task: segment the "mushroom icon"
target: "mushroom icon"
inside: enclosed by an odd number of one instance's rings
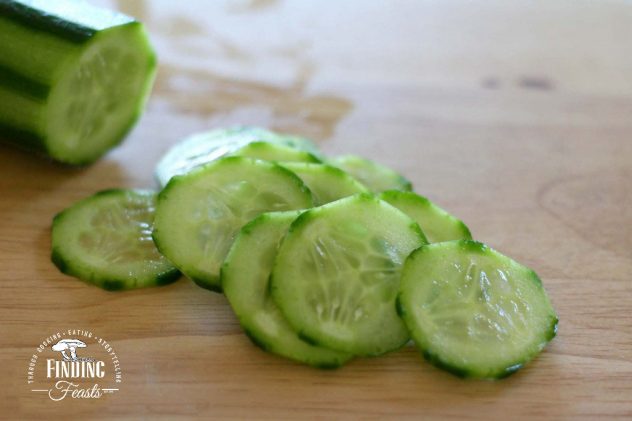
[[[77,339],[62,339],[52,346],[52,350],[55,351],[61,352],[64,361],[77,361],[76,348],[85,348],[87,344]],[[70,356],[66,355],[66,351],[70,351]]]

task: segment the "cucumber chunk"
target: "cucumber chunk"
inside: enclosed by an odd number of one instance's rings
[[[412,192],[406,192],[395,190],[390,190],[379,195],[379,198],[389,203],[408,215],[420,225],[430,243],[462,239],[473,239],[469,229],[463,222],[424,197]]]
[[[194,168],[230,154],[250,143],[259,141],[278,144],[290,147],[313,154],[319,159],[320,153],[314,143],[308,139],[300,137],[278,134],[258,127],[234,127],[195,134],[178,143],[166,152],[157,165],[155,171],[155,177],[161,186],[165,186],[173,176],[185,174]]]
[[[265,350],[296,361],[323,368],[333,368],[341,366],[352,357],[348,354],[343,353],[312,345],[300,339],[295,331],[291,328],[270,296],[269,286],[272,269],[279,244],[293,222],[300,213],[296,211],[262,214],[244,226],[236,237],[222,267],[221,278],[223,290],[241,325],[253,342]]]
[[[236,234],[243,225],[260,214],[269,211],[283,211],[309,208],[313,204],[311,194],[300,179],[288,170],[271,162],[240,157],[226,157],[212,162],[186,174],[172,178],[165,189],[159,194],[153,237],[158,249],[186,275],[202,287],[216,291],[221,291],[219,275],[221,265]]]
[[[405,344],[409,337],[406,327],[396,313],[395,300],[398,291],[401,268],[409,253],[424,243],[418,224],[397,209],[371,195],[360,194],[303,212],[292,224],[278,251],[272,274],[272,296],[291,326],[304,338],[312,343],[360,356],[376,356],[395,349]]]
[[[89,164],[121,142],[142,113],[154,79],[156,59],[142,24],[127,16],[92,6],[84,2],[68,0],[5,0],[0,3],[0,123],[0,139],[25,149],[41,153],[61,162],[71,164]]]
[[[459,376],[481,378],[501,378],[515,372],[540,352],[556,333],[558,319],[539,278],[533,271],[481,243],[466,240],[424,245],[409,256],[404,266],[398,300],[398,309],[414,340],[424,355],[430,362]]]
[[[359,193],[369,193],[368,189],[354,178],[339,168],[324,164],[304,163],[294,163],[284,162],[282,165],[299,176],[311,191],[313,196],[315,205],[318,206],[349,196]]]
[[[337,166],[351,175],[362,183],[372,191],[377,193],[388,190],[397,190],[408,191],[412,190],[412,183],[401,175],[388,167],[378,164],[370,160],[354,155],[345,155],[331,158],[327,161],[331,165]]]
[[[271,143],[269,142],[258,141],[247,144],[230,155],[235,156],[240,156],[277,162],[294,162],[319,163],[320,161],[316,156],[311,153],[280,144]]]
[[[168,284],[178,279],[180,275],[178,271],[156,248],[151,237],[155,208],[156,194],[152,191],[115,189],[100,192],[75,204],[55,216],[52,227],[52,261],[64,273],[78,278],[108,290],[118,290]]]

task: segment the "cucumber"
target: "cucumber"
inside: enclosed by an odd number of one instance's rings
[[[388,190],[397,190],[408,191],[412,190],[412,183],[401,175],[388,167],[378,164],[370,160],[354,155],[343,155],[329,159],[328,163],[344,170],[362,183],[372,191],[377,193]]]
[[[230,155],[239,156],[278,162],[296,162],[317,163],[321,162],[316,156],[309,152],[303,151],[292,147],[279,144],[261,141],[257,141],[248,144],[242,147]]]
[[[461,377],[488,378],[502,378],[515,372],[540,352],[556,334],[558,319],[539,278],[533,271],[481,243],[466,240],[425,245],[413,252],[405,263],[397,302],[400,314],[408,327],[415,342],[430,362]]]
[[[254,343],[267,351],[300,362],[322,368],[335,368],[341,366],[350,359],[351,355],[312,345],[300,339],[285,319],[271,298],[269,288],[270,276],[279,244],[293,222],[300,213],[296,211],[267,213],[263,214],[247,224],[240,230],[222,266],[221,281],[224,292],[242,327]]]
[[[378,195],[381,199],[389,203],[408,215],[420,225],[430,243],[472,238],[469,228],[461,221],[426,198],[415,193],[395,190],[390,190]]]
[[[236,127],[194,134],[174,146],[165,153],[157,165],[155,171],[155,177],[161,186],[165,186],[173,176],[185,174],[194,168],[230,154],[252,142],[260,141],[278,144],[290,147],[313,154],[320,158],[320,153],[314,143],[305,138],[278,134],[261,128],[253,127]]]
[[[339,168],[324,164],[304,163],[294,163],[284,162],[282,165],[299,176],[311,191],[313,196],[315,205],[318,206],[349,196],[359,193],[369,193],[368,189],[358,181]]]
[[[178,279],[180,275],[178,271],[156,248],[151,237],[155,208],[156,194],[150,191],[114,189],[100,192],[75,204],[55,216],[52,227],[52,261],[62,272],[108,290],[118,290],[168,284]]]
[[[425,243],[418,224],[394,207],[368,194],[359,194],[304,212],[294,221],[279,248],[272,274],[272,297],[290,324],[302,338],[311,343],[360,356],[376,356],[400,347],[408,341],[409,335],[404,324],[397,314],[395,304],[403,262],[410,252]]]
[[[92,6],[84,2],[68,0],[2,0],[0,6],[0,139],[24,149],[40,153],[60,162],[79,165],[91,163],[122,141],[141,114],[152,86],[156,67],[156,59],[142,24],[127,16]]]
[[[236,234],[244,224],[263,212],[305,209],[313,205],[311,193],[299,178],[287,169],[270,162],[241,157],[227,157],[219,159],[183,175],[172,178],[164,190],[159,194],[153,236],[158,249],[186,275],[200,286],[217,292],[221,291],[220,278],[220,268]]]

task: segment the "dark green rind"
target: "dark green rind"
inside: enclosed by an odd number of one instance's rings
[[[105,278],[93,272],[86,276],[86,271],[80,267],[76,266],[72,259],[65,258],[59,250],[54,248],[51,252],[51,261],[58,269],[63,274],[74,277],[90,285],[96,286],[108,291],[119,291],[136,289],[139,287],[126,287],[129,283],[129,279],[119,278]],[[181,273],[176,268],[157,274],[154,279],[153,283],[145,282],[143,287],[161,286],[165,286],[175,282],[181,277]]]
[[[200,278],[193,276],[187,276],[198,286],[213,292],[221,294],[223,293],[223,289],[221,285],[221,276],[213,279],[212,281],[207,278]]]
[[[34,132],[14,127],[6,123],[0,122],[0,141],[28,152],[33,152],[41,156],[46,156],[47,152],[44,139],[38,134]]]
[[[98,31],[105,28],[97,26],[89,26],[54,15],[50,10],[32,7],[18,0],[4,0],[0,2],[0,15],[20,24],[29,29],[35,31],[40,31],[76,44],[81,44],[86,42],[92,38]],[[135,19],[119,14],[116,16],[122,25],[126,19],[129,23]],[[101,10],[93,6],[88,6],[91,13]],[[85,5],[80,5],[85,8]]]
[[[7,66],[0,63],[0,85],[9,90],[11,90],[20,95],[37,100],[45,100],[49,95],[51,87],[47,85],[26,77]]]
[[[246,335],[253,345],[265,352],[280,358],[284,358],[282,356],[274,352],[270,345],[260,339],[242,325],[243,330],[245,335]],[[303,363],[313,368],[324,370],[335,370],[345,365],[351,358],[348,360],[344,360],[342,359],[338,362],[320,362],[300,361]],[[318,346],[318,344],[309,341],[304,338],[299,334],[298,337],[311,345]]]

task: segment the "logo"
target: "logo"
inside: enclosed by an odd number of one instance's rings
[[[122,373],[118,357],[111,344],[101,337],[95,336],[91,331],[68,329],[53,334],[41,341],[33,353],[29,362],[27,373],[27,382],[30,388],[31,392],[46,395],[53,401],[60,401],[67,398],[74,399],[98,399],[117,392],[122,381]]]

